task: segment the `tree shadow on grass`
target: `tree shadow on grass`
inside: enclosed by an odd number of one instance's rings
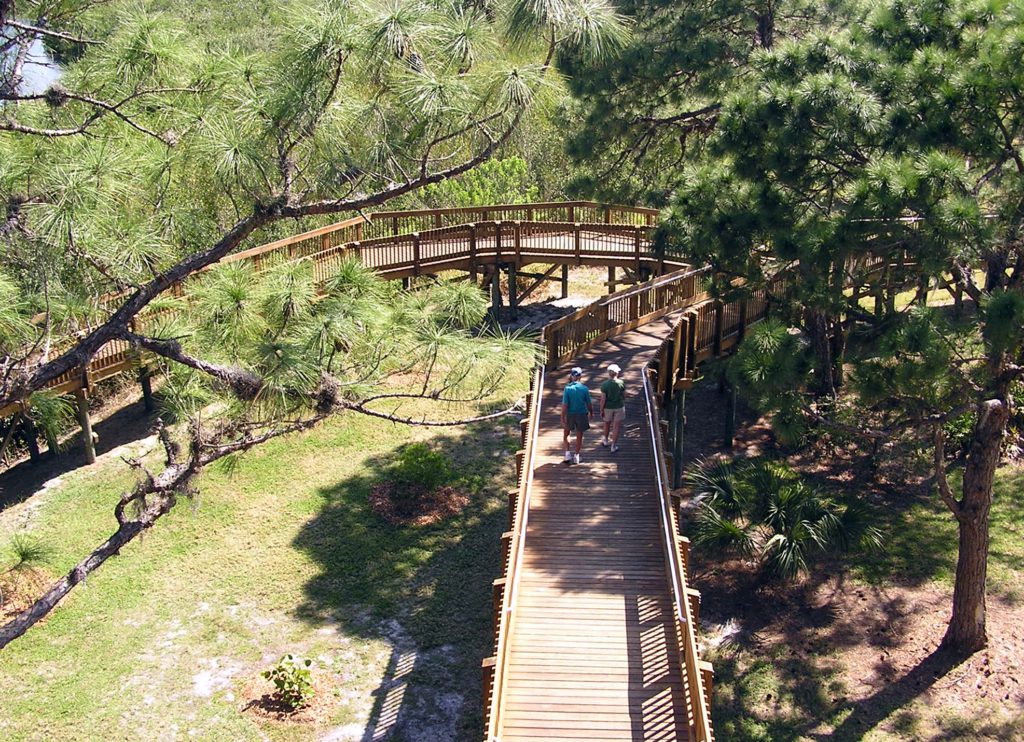
[[[481,660],[492,652],[491,583],[500,569],[500,534],[507,529],[506,491],[514,485],[514,452],[518,447],[518,426],[512,421],[481,423],[459,431],[441,433],[429,439],[429,446],[451,458],[462,478],[460,485],[471,493],[470,502],[461,513],[442,522],[419,527],[390,525],[370,510],[368,499],[371,487],[385,476],[400,447],[369,457],[365,471],[320,491],[324,506],[301,530],[293,544],[316,561],[321,570],[305,587],[306,599],[298,614],[311,622],[335,621],[350,635],[387,639],[394,648],[385,679],[375,694],[374,710],[364,741],[404,738],[462,739],[480,735],[481,715],[479,698]]]

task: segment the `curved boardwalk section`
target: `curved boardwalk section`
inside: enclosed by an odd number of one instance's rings
[[[564,465],[559,407],[568,369],[546,376],[520,581],[510,632],[511,639],[499,734],[500,740],[577,739],[662,740],[688,739],[688,694],[679,658],[670,582],[661,541],[656,471],[642,390],[642,371],[672,329],[673,315],[604,342],[576,360],[585,370],[584,380],[595,393],[611,361],[622,366],[628,391],[627,416],[618,453],[612,454],[600,445],[599,421],[585,438],[581,465]]]

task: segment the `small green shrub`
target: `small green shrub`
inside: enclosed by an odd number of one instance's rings
[[[391,480],[404,489],[418,489],[432,491],[450,483],[454,476],[453,466],[447,456],[440,452],[432,450],[429,446],[423,443],[413,443],[406,446],[400,451],[397,462],[390,473]]]
[[[298,709],[308,704],[314,694],[310,667],[313,662],[309,659],[299,659],[289,653],[283,656],[277,664],[262,673],[263,677],[271,681],[277,689],[275,695],[280,702],[294,710]]]

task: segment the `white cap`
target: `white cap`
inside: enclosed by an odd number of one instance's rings
[[[570,372],[570,376],[577,377],[582,376],[583,372],[582,367],[573,367]]]
[[[607,367],[607,371],[611,373],[617,374],[621,373],[621,368],[617,364],[613,363]]]

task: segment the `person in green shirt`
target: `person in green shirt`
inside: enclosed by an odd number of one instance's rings
[[[621,369],[618,365],[613,363],[608,366],[607,370],[609,378],[601,384],[600,390],[601,394],[600,412],[604,425],[604,438],[601,444],[606,447],[610,445],[611,453],[619,451],[618,441],[622,423],[625,417],[625,382],[620,378]]]
[[[564,432],[563,439],[565,451],[565,462],[579,464],[584,432],[590,427],[589,418],[593,416],[594,410],[589,389],[581,382],[582,368],[574,367],[570,373],[570,381],[563,391],[561,410],[561,420]],[[575,453],[571,448],[569,437],[571,432],[575,432]]]

